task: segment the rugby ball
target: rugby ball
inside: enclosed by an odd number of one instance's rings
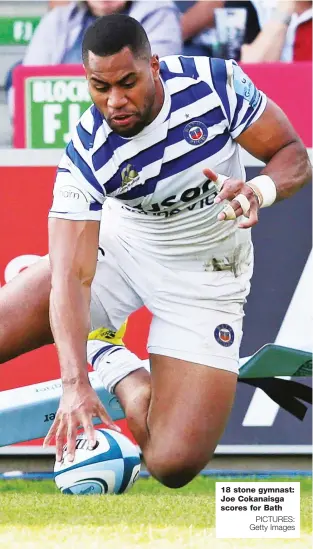
[[[66,445],[63,449],[63,454],[61,462],[55,462],[54,472],[56,486],[65,494],[89,495],[96,494],[120,494],[126,492],[134,483],[139,475],[141,465],[139,452],[137,448],[125,435],[109,429],[96,429],[97,444],[92,450],[88,449],[88,440],[84,433],[77,436],[74,462],[67,461]]]

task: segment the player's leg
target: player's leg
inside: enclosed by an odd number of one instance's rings
[[[104,256],[99,256],[96,273],[93,281],[91,295],[91,326],[92,330],[88,337],[87,348],[87,357],[88,361],[97,373],[104,386],[111,393],[116,384],[130,373],[139,369],[144,369],[142,362],[135,354],[125,348],[123,341],[127,319],[130,314],[140,308],[143,304],[140,298],[125,278],[118,267],[115,257],[110,251],[106,250]]]
[[[237,375],[232,372],[159,355],[151,355],[151,379],[146,371],[139,370],[130,375],[118,384],[115,392],[124,408],[130,429],[142,450],[146,464],[150,472],[164,484],[173,488],[180,487],[191,481],[205,466],[211,458],[226,425],[233,402],[236,388]]]
[[[51,279],[49,262],[47,258],[43,258],[20,273],[12,280],[0,289],[0,364],[24,353],[53,342],[49,319],[49,305],[50,283]]]
[[[247,253],[246,263],[226,272],[172,272],[167,274],[150,300],[149,307],[153,314],[148,346],[151,357],[151,382],[147,373],[142,371],[134,372],[117,384],[115,391],[125,411],[131,429],[141,448],[149,470],[167,486],[176,487],[186,484],[209,460],[223,432],[233,402],[238,371],[239,349],[242,333],[243,303],[248,292],[252,266],[251,254]],[[139,385],[139,394],[136,401],[136,389]]]
[[[8,283],[0,289],[0,363],[10,360],[22,354],[53,342],[49,319],[49,298],[51,286],[51,275],[49,262],[47,256],[24,270]],[[92,329],[103,327],[107,329],[118,330],[129,314],[134,310],[142,306],[142,302],[119,275],[115,269],[114,258],[107,252],[105,258],[100,254],[91,293],[91,323]],[[88,345],[92,347],[92,340]],[[102,354],[104,349],[102,344]]]

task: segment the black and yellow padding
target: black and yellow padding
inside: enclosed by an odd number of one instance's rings
[[[117,332],[110,329],[103,327],[97,329],[89,333],[88,340],[97,340],[113,344],[114,345],[124,345],[123,338],[126,331],[127,321],[125,321]]]

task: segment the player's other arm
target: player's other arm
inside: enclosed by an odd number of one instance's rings
[[[110,428],[115,428],[95,392],[90,385],[87,370],[86,344],[89,330],[89,316],[91,284],[95,273],[97,258],[99,226],[99,221],[88,220],[84,221],[50,218],[49,223],[49,251],[51,266],[50,322],[59,358],[63,392],[56,418],[45,440],[45,444],[49,443],[52,437],[56,436],[56,448],[57,460],[61,460],[63,443],[67,442],[67,451],[69,460],[73,459],[75,451],[76,432],[79,425],[83,426],[91,445],[96,442],[92,419],[99,416]]]
[[[262,171],[260,175],[247,182],[233,178],[231,174],[217,174],[208,169],[203,170],[204,174],[210,179],[215,182],[219,191],[214,201],[216,203],[224,202],[225,206],[216,218],[221,221],[230,220],[245,216],[247,220],[241,219],[238,223],[238,228],[250,228],[258,222],[258,214],[259,208],[271,206],[275,201],[290,197],[309,181],[312,175],[311,166],[305,147],[286,116],[278,106],[257,89],[250,79],[234,61],[225,61],[225,67],[220,59],[211,59],[210,64],[212,79],[219,95],[229,122],[229,136],[255,157],[265,162],[266,166]],[[226,180],[221,175],[229,176]]]
[[[51,268],[50,320],[55,342],[59,353],[63,387],[88,383],[86,352],[86,343],[88,335],[90,319],[89,315],[91,284],[94,276],[97,258],[99,225],[99,221],[73,221],[65,219],[59,219],[51,218],[49,222],[49,252]]]
[[[310,181],[312,174],[312,167],[305,147],[286,116],[280,108],[272,101],[268,100],[266,108],[260,118],[241,134],[236,140],[242,147],[255,157],[265,162],[266,164],[265,168],[261,171],[261,175],[267,175],[274,181],[277,193],[276,200],[280,200],[291,197],[294,194],[303,186]]]
[[[260,207],[270,206],[276,201],[290,197],[294,194],[312,178],[312,169],[306,149],[283,111],[269,99],[262,115],[235,139],[242,147],[255,157],[265,162],[266,166],[257,177],[247,182],[231,178],[227,179],[215,199],[216,204],[226,200],[228,203],[218,217],[221,221],[245,215],[247,219],[239,223],[239,228],[250,228],[258,222],[258,211]],[[214,181],[218,182],[218,176],[209,169],[205,169],[204,174]]]

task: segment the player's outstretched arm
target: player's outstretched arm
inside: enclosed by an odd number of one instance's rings
[[[266,166],[260,173],[266,175],[272,178],[275,183],[277,194],[276,201],[291,197],[294,194],[302,187],[309,182],[312,176],[312,167],[305,146],[291,124],[284,112],[272,101],[268,99],[268,103],[263,113],[258,120],[239,136],[236,140],[242,147],[255,157],[265,162]]]
[[[226,220],[245,215],[248,219],[239,224],[239,228],[250,228],[258,222],[258,211],[260,207],[268,206],[276,201],[291,197],[294,194],[312,178],[312,167],[305,147],[286,116],[280,108],[272,101],[268,100],[267,106],[258,120],[236,138],[237,142],[246,150],[255,157],[265,162],[266,165],[259,176],[248,182],[231,178],[226,179],[208,169],[204,169],[204,174],[215,182],[219,191],[214,203],[228,201],[224,209],[218,216],[218,220]]]
[[[67,456],[70,462],[74,457],[77,428],[82,425],[92,447],[96,441],[92,418],[98,417],[111,428],[119,429],[112,422],[96,393],[90,385],[87,370],[86,346],[89,329],[89,316],[91,284],[95,273],[97,258],[99,227],[99,221],[74,221],[52,218],[49,222],[49,251],[51,270],[50,319],[51,327],[58,353],[60,363],[63,392],[56,418],[44,442],[46,446],[55,435],[56,441],[56,455],[57,461],[61,461],[63,444],[67,442]]]

